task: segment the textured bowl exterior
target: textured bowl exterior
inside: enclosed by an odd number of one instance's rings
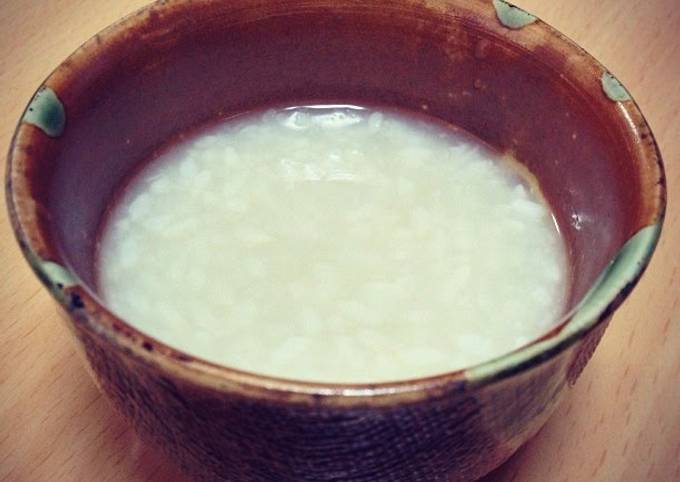
[[[552,413],[570,379],[575,379],[574,367],[585,364],[607,325],[602,323],[586,337],[545,362],[499,382],[477,387],[463,380],[423,390],[417,400],[411,401],[408,396],[388,396],[382,401],[360,395],[353,397],[337,396],[330,404],[327,397],[292,401],[285,392],[273,392],[264,397],[236,392],[228,393],[172,374],[152,363],[115,349],[85,324],[71,325],[101,388],[145,439],[156,441],[188,473],[199,480],[260,481],[470,481],[481,477],[505,461],[527,440],[534,436]],[[575,354],[582,350],[588,355],[574,365]]]
[[[350,0],[233,0],[163,0],[129,17],[90,40],[52,74],[34,96],[18,126],[9,154],[6,191],[11,220],[24,255],[56,301],[100,388],[145,438],[155,441],[194,478],[211,481],[468,481],[481,477],[505,461],[545,423],[569,385],[574,383],[599,342],[613,313],[639,279],[657,243],[665,208],[665,181],[660,157],[648,125],[625,88],[591,57],[536,18],[500,0],[386,1],[376,5]],[[527,166],[539,179],[567,241],[572,272],[571,303],[577,306],[553,332],[510,355],[470,369],[424,379],[372,385],[326,385],[270,378],[217,366],[166,346],[134,328],[107,310],[93,290],[98,223],[127,175],[162,147],[161,141],[204,122],[282,100],[342,99],[393,104],[428,113],[461,126]]]

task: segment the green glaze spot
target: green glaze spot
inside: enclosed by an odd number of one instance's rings
[[[613,101],[617,102],[628,101],[632,99],[628,91],[623,86],[618,79],[608,72],[604,72],[602,76],[601,81],[603,90],[607,96],[609,98]]]
[[[538,19],[520,8],[510,4],[503,0],[493,0],[493,4],[495,8],[498,19],[504,26],[510,29],[520,29],[534,22]]]
[[[75,286],[77,282],[76,278],[64,267],[52,261],[40,261],[40,268],[51,284],[57,287],[64,288]]]
[[[558,334],[513,353],[466,370],[466,378],[471,384],[480,383],[514,372],[526,364],[535,364],[543,355],[565,343],[586,333],[598,320],[618,295],[634,282],[650,259],[660,235],[661,223],[644,227],[628,240],[600,275],[594,285],[571,315],[571,319]]]
[[[64,130],[66,121],[65,111],[63,105],[53,90],[48,87],[43,86],[34,96],[25,112],[22,120],[39,128],[46,134],[51,137],[60,137]]]
[[[597,318],[626,286],[633,281],[650,259],[652,252],[660,233],[660,223],[642,229],[629,239],[616,256],[602,272],[593,286],[577,309],[570,323],[566,328],[569,332],[574,332],[591,323]]]
[[[53,261],[47,260],[40,256],[27,245],[22,244],[23,253],[33,270],[54,298],[66,307],[71,303],[71,297],[68,289],[79,285],[79,279],[66,268],[60,264]]]

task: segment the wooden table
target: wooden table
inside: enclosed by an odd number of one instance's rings
[[[571,37],[611,69],[634,94],[656,135],[666,162],[670,202],[662,241],[646,276],[616,316],[589,366],[546,427],[508,463],[489,477],[487,482],[513,481],[560,482],[577,481],[680,482],[680,263],[676,254],[680,248],[680,164],[680,81],[680,4],[675,0],[562,0],[516,0],[520,4]],[[16,247],[3,204],[0,211],[0,481],[185,481],[162,456],[139,440],[101,396],[82,367],[64,327],[57,318],[54,304],[29,270]],[[0,104],[5,110],[0,119],[0,147],[6,151],[16,122],[32,93],[53,68],[86,39],[120,17],[147,3],[143,0],[0,0]]]

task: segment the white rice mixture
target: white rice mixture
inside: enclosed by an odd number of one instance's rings
[[[504,354],[544,334],[561,315],[565,293],[565,251],[549,210],[511,171],[482,146],[444,127],[386,112],[337,106],[275,110],[237,118],[187,141],[162,156],[135,179],[106,225],[100,248],[100,293],[113,311],[143,331],[176,348],[217,363],[244,370],[291,379],[351,383],[390,381],[437,374],[474,365]]]

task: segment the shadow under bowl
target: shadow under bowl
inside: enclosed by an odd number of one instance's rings
[[[177,0],[160,2],[131,15],[88,41],[50,75],[31,101],[19,124],[9,153],[7,180],[8,204],[15,233],[27,260],[58,302],[99,386],[143,436],[158,443],[193,476],[205,480],[263,481],[475,480],[502,463],[544,424],[566,387],[576,380],[603,333],[611,314],[631,290],[649,261],[659,235],[665,207],[664,172],[656,145],[644,118],[624,87],[590,56],[541,21],[501,1],[464,0],[359,2],[352,0],[235,0],[228,2]],[[212,364],[157,342],[108,311],[94,292],[97,229],[109,203],[131,173],[171,139],[202,124],[270,105],[331,102],[389,105],[428,114],[462,128],[525,165],[537,177],[565,238],[571,270],[569,316],[547,336],[509,355],[469,369],[423,379],[371,385],[316,384],[269,378]]]

